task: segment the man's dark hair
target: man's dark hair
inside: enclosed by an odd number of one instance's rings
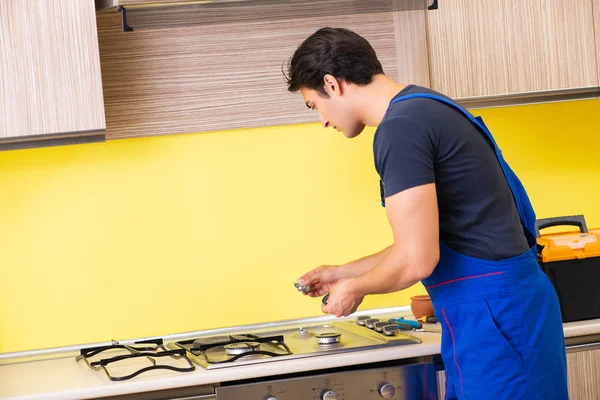
[[[302,88],[314,89],[326,96],[323,79],[326,74],[330,74],[343,81],[360,85],[365,85],[370,83],[374,75],[383,73],[383,68],[374,50],[368,41],[359,35],[347,29],[326,27],[320,29],[306,39],[295,51],[288,64],[288,73],[286,77],[289,92],[296,92]]]

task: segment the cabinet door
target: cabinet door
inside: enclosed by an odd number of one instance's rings
[[[430,87],[429,71],[429,62],[427,46],[427,36],[426,15],[429,11],[425,9],[425,2],[421,0],[393,0],[393,16],[396,51],[397,74],[396,78],[398,82],[405,84],[414,84],[426,87]]]
[[[596,49],[596,54],[597,78],[600,83],[600,0],[593,0],[593,7],[594,25],[594,29]]]
[[[570,400],[600,400],[600,348],[596,348],[591,350],[571,352],[567,348],[567,360],[568,374],[569,396]]]
[[[432,88],[458,99],[486,96],[494,96],[557,90],[591,88],[598,86],[595,51],[592,0],[454,0],[440,1],[439,10],[427,14]]]
[[[34,146],[35,141],[47,139],[53,142],[85,138],[97,140],[103,139],[105,127],[101,74],[94,2],[90,0],[11,0],[0,2],[0,148],[19,147],[18,143],[28,142],[24,147]]]
[[[374,47],[386,73],[393,77],[398,77],[394,11],[391,0],[325,0],[319,1],[288,0],[263,2],[216,2],[212,4],[196,4],[177,7],[150,7],[132,10],[125,15],[134,32],[122,32],[120,14],[115,11],[104,11],[97,14],[103,76],[108,140],[147,136],[259,127],[319,121],[318,115],[305,107],[300,94],[288,92],[282,71],[298,45],[316,30],[325,26],[340,26],[353,30],[367,38]],[[405,79],[415,79],[408,73]]]

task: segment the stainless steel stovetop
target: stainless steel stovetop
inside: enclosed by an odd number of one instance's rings
[[[189,358],[195,363],[207,369],[212,369],[279,361],[373,349],[421,343],[421,340],[413,336],[399,332],[389,337],[351,321],[339,321],[328,324],[318,324],[270,330],[256,330],[223,336],[199,336],[194,338],[168,343],[167,347],[171,349],[186,349]]]

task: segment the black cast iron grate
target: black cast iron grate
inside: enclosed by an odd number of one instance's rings
[[[202,357],[210,364],[219,364],[233,362],[243,357],[261,355],[272,357],[291,355],[291,351],[284,341],[284,337],[281,335],[262,337],[250,334],[243,334],[239,335],[235,335],[219,337],[211,337],[203,339],[193,339],[175,342],[175,345],[190,352],[193,355]],[[231,344],[253,342],[268,345],[272,350],[268,350],[264,347],[241,354],[232,355],[225,359],[216,359],[208,354],[207,350]]]
[[[136,342],[132,345],[125,345],[115,341],[114,340],[112,345],[81,349],[80,354],[76,357],[76,361],[84,360],[91,369],[98,371],[103,369],[111,381],[120,381],[127,380],[147,371],[164,369],[179,372],[190,372],[195,370],[195,366],[187,356],[185,349],[178,349],[170,350],[165,347],[162,338]],[[118,362],[138,358],[147,358],[151,365],[139,369],[132,373],[119,376],[113,376],[110,372],[108,366],[117,364]],[[169,357],[177,360],[181,360],[185,361],[187,366],[183,367],[170,365],[156,364],[156,358]],[[129,354],[122,354],[93,361],[89,359],[93,357],[105,352],[120,349],[128,350]]]

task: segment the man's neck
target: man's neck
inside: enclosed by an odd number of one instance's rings
[[[367,126],[375,127],[380,124],[388,108],[391,101],[406,85],[400,84],[383,74],[374,75],[372,82],[366,86],[352,85],[348,89],[352,91],[352,95],[355,100],[354,107],[360,120]]]

